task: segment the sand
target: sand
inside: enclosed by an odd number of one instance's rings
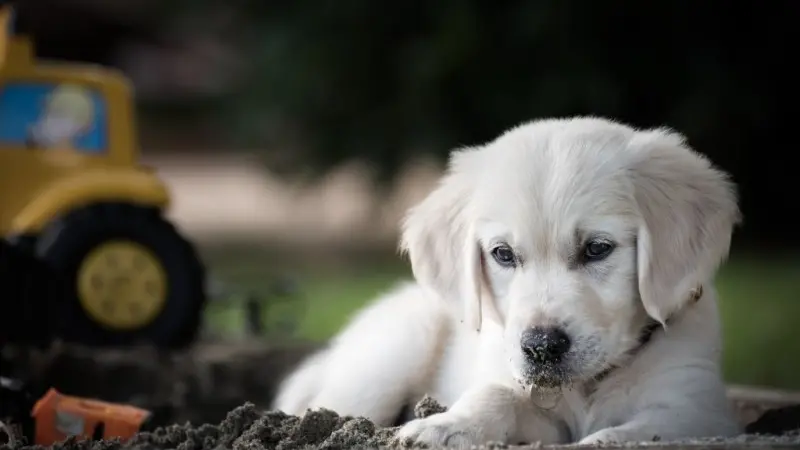
[[[99,450],[103,449],[158,450],[166,449],[193,450],[239,449],[244,450],[275,450],[371,448],[391,446],[396,428],[380,428],[363,418],[341,417],[332,411],[315,411],[302,418],[265,410],[281,376],[314,347],[301,345],[285,346],[203,344],[190,352],[178,355],[157,354],[151,349],[140,349],[100,351],[77,348],[60,348],[44,354],[20,351],[4,353],[2,363],[9,363],[32,379],[75,395],[96,396],[109,400],[129,402],[156,411],[150,427],[127,442],[69,440],[52,448],[67,450]],[[762,419],[749,423],[747,434],[733,439],[707,439],[673,443],[664,442],[628,443],[616,446],[626,448],[645,447],[649,449],[800,448],[800,406],[758,412]],[[418,418],[445,410],[434,399],[426,398],[413,409]],[[0,445],[0,450],[41,448],[36,446],[15,447]]]
[[[313,411],[301,418],[278,412],[260,410],[250,402],[230,412],[220,424],[195,427],[189,424],[157,428],[151,432],[143,432],[124,443],[116,441],[88,441],[70,440],[53,448],[69,450],[110,450],[115,449],[148,450],[174,449],[183,450],[203,450],[222,449],[245,450],[301,450],[306,449],[329,450],[388,447],[413,447],[412,443],[397,443],[392,440],[397,428],[379,428],[365,418],[341,417],[332,411],[326,410]],[[800,446],[800,429],[778,436],[756,435],[745,435],[732,439],[712,438],[672,443],[657,442],[636,444],[607,445],[603,447],[693,448],[763,448]],[[434,400],[426,397],[415,409],[416,414],[431,414],[445,410]],[[0,450],[11,450],[9,446],[0,446]],[[493,448],[507,448],[502,445],[493,445]],[[32,450],[40,447],[17,447]],[[554,448],[566,446],[548,446]]]

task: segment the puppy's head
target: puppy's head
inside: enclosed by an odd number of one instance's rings
[[[648,316],[662,323],[687,304],[696,289],[711,281],[716,270],[728,253],[732,231],[740,216],[734,187],[725,174],[713,168],[709,161],[686,146],[682,136],[664,129],[640,131],[601,118],[537,121],[517,127],[485,146],[455,151],[440,185],[408,214],[403,225],[402,247],[408,252],[416,279],[451,305],[461,307],[467,325],[478,331],[485,320],[492,320],[501,327],[512,374],[524,385],[548,389],[593,377],[618,362],[636,345]]]

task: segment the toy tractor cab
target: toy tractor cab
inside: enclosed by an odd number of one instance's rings
[[[206,298],[204,269],[194,249],[161,214],[170,202],[166,187],[152,170],[139,164],[131,86],[121,73],[102,67],[36,59],[31,39],[11,32],[11,6],[0,6],[0,183],[0,234],[11,242],[26,249],[61,273],[66,281],[67,294],[59,306],[60,323],[58,335],[68,341],[97,345],[126,345],[144,341],[162,346],[186,345],[192,341],[198,329]],[[33,300],[3,297],[0,301],[0,316],[3,303]]]

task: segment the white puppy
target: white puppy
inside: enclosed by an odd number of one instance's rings
[[[397,437],[429,444],[467,447],[492,441],[512,444],[531,442],[553,443],[668,440],[711,435],[730,436],[740,431],[729,407],[719,368],[721,340],[714,286],[715,271],[728,254],[732,231],[739,219],[735,188],[726,175],[688,147],[680,134],[664,129],[639,130],[597,117],[535,121],[512,129],[487,145],[453,152],[448,171],[437,188],[409,213],[403,225],[402,244],[408,252],[417,283],[399,287],[365,309],[322,351],[313,356],[284,381],[273,407],[295,415],[320,406],[348,415],[365,416],[382,425],[391,425],[404,405],[413,404],[427,393],[449,407],[449,411],[405,423]]]

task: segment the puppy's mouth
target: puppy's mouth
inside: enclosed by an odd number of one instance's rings
[[[554,363],[548,363],[526,364],[519,382],[523,385],[523,387],[539,391],[550,391],[569,386],[575,381],[576,374],[570,364],[565,361]]]
[[[544,393],[549,391],[565,389],[594,379],[611,367],[604,355],[599,355],[591,348],[580,348],[572,350],[563,356],[560,360],[552,362],[535,362],[527,360],[523,362],[518,378],[519,383],[525,388]]]
[[[614,361],[610,359],[608,354],[602,350],[601,337],[597,334],[589,334],[583,335],[573,332],[568,335],[571,344],[565,353],[557,352],[558,348],[552,349],[548,352],[539,353],[537,345],[527,345],[517,350],[515,374],[518,382],[524,389],[535,391],[543,394],[570,388],[593,380],[598,376],[605,372]]]
[[[544,362],[534,363],[530,361],[525,361],[518,379],[523,388],[544,393],[557,391],[587,382],[597,381],[611,370],[619,366],[624,362],[617,359],[610,359],[604,354],[598,354],[590,349],[583,349],[583,351],[571,351],[558,362]]]

